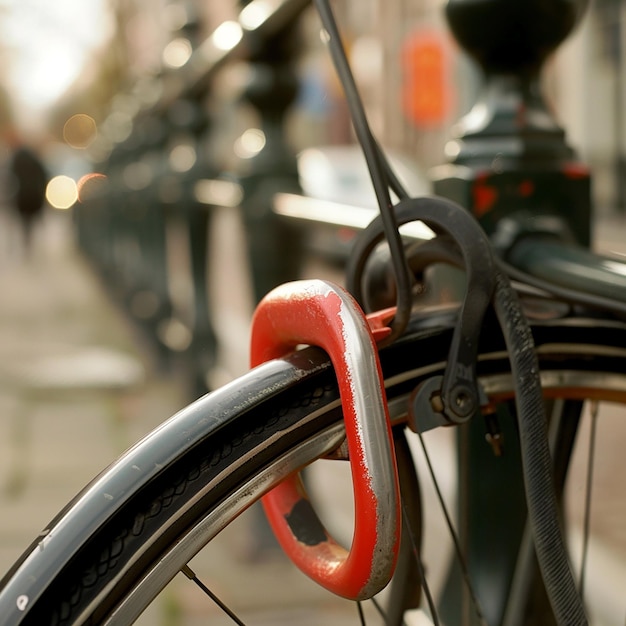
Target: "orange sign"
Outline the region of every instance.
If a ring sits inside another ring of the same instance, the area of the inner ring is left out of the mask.
[[[419,127],[430,128],[442,125],[446,122],[452,106],[451,58],[450,47],[445,33],[435,29],[421,29],[408,37],[402,48],[401,57],[403,71],[402,98],[403,109],[407,117]]]

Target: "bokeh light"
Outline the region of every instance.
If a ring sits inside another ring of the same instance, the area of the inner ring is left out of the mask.
[[[170,167],[174,171],[181,173],[189,171],[196,163],[197,156],[195,148],[191,145],[185,144],[178,144],[170,151],[169,158]]]
[[[132,131],[133,125],[132,117],[127,112],[121,111],[113,111],[105,120],[102,124],[101,127],[102,132],[110,139],[115,142],[123,142],[129,137]]]
[[[154,177],[154,171],[150,164],[144,161],[135,161],[125,166],[122,173],[122,177],[124,182],[128,188],[134,191],[139,191],[148,187],[151,183]]]
[[[83,149],[87,148],[95,139],[97,135],[97,127],[93,118],[86,114],[79,113],[71,116],[66,122],[63,129],[63,137],[67,144],[74,148]]]
[[[227,51],[235,47],[243,37],[243,31],[240,24],[234,21],[225,21],[216,28],[211,38],[214,46],[221,50]]]
[[[79,202],[84,203],[101,193],[108,182],[108,178],[104,174],[93,172],[81,177],[77,183],[77,194]]]
[[[69,209],[74,205],[78,198],[78,190],[76,182],[70,176],[59,175],[52,178],[48,183],[46,190],[46,199],[51,206],[57,209]]]
[[[264,147],[266,143],[266,137],[262,130],[255,128],[249,128],[243,132],[241,136],[236,140],[233,147],[236,155],[241,158],[248,159],[258,154]]]
[[[165,65],[173,69],[181,67],[188,61],[192,53],[192,46],[190,41],[185,38],[176,38],[167,44],[163,52],[162,58]]]
[[[246,29],[251,30],[257,28],[264,23],[271,14],[273,9],[272,4],[263,0],[257,0],[256,2],[249,4],[243,8],[240,14],[240,22]]]
[[[235,207],[239,205],[243,198],[243,190],[240,185],[232,181],[213,179],[199,179],[195,184],[193,190],[194,196],[197,201],[203,204],[216,206]]]

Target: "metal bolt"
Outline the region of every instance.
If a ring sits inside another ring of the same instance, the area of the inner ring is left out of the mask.
[[[476,410],[476,400],[474,395],[469,388],[462,386],[458,386],[453,389],[451,396],[453,405],[452,409],[456,415],[462,418],[469,417]]]

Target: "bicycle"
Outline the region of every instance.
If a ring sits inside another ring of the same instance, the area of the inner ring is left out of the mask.
[[[469,419],[483,413],[494,452],[500,454],[501,430],[495,418],[498,408],[516,402],[527,483],[527,498],[543,575],[559,624],[586,623],[584,608],[570,570],[560,528],[544,412],[544,398],[564,402],[550,422],[561,429],[579,420],[581,400],[626,402],[624,371],[626,333],[623,299],[595,294],[592,286],[553,284],[510,267],[492,252],[492,244],[474,219],[457,204],[439,197],[410,199],[387,166],[361,114],[328,4],[317,1],[350,102],[381,205],[381,215],[359,237],[348,268],[349,292],[323,281],[287,285],[272,292],[258,309],[253,327],[252,372],[193,403],[138,443],[83,490],[41,534],[0,584],[0,623],[128,623],[134,620],[174,576],[181,572],[196,581],[188,561],[255,500],[265,495],[266,507],[283,545],[310,575],[330,590],[359,602],[381,591],[396,568],[386,609],[386,623],[402,623],[404,611],[419,607],[421,591],[434,623],[438,618],[421,559],[419,483],[406,443],[406,425],[418,433],[452,425],[468,436]],[[331,541],[293,474],[319,457],[349,458],[355,483],[356,517],[354,544],[348,553]],[[422,281],[433,261],[464,268],[467,294],[459,304],[414,310],[413,275]],[[521,620],[534,577],[530,539],[522,538],[515,590],[505,599],[508,624]],[[509,257],[529,258],[528,246],[550,251],[558,236],[551,230],[515,238]],[[396,223],[417,219],[424,221],[438,236],[417,246],[400,238]],[[470,620],[486,623],[483,597],[470,592]],[[571,253],[582,268],[601,261],[581,251]],[[391,274],[396,286],[390,298],[376,287]],[[389,254],[371,257],[379,242],[388,239]],[[622,267],[602,268],[609,281],[617,281]],[[557,458],[558,481],[569,461]],[[399,199],[392,213],[389,187]],[[235,623],[241,623],[228,606],[223,608]],[[472,568],[461,558],[463,576]],[[508,273],[515,281],[517,294],[511,288]],[[372,313],[366,318],[357,302]]]

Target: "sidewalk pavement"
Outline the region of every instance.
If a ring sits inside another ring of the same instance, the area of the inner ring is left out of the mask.
[[[70,215],[57,213],[49,215],[43,231],[38,234],[32,256],[25,259],[6,236],[0,239],[0,493],[0,573],[5,572],[33,538],[81,487],[131,444],[187,403],[186,387],[174,372],[166,373],[156,370],[148,350],[119,309],[110,301],[94,273],[72,244]],[[191,564],[217,586],[216,590],[241,608],[243,618],[256,625],[283,624],[356,623],[354,606],[332,599],[308,582],[280,554],[265,560],[250,562],[248,549],[254,529],[254,518],[247,515],[226,531],[222,540]],[[613,430],[603,432],[603,450],[596,473],[598,484],[609,477],[593,504],[597,520],[592,541],[599,548],[590,559],[590,567],[610,572],[615,588],[593,589],[600,577],[590,576],[586,587],[621,618],[605,617],[594,624],[624,623],[623,591],[626,580],[626,501],[614,507],[615,495],[625,495],[619,460],[626,434],[626,419],[610,415]],[[212,624],[229,624],[199,591],[179,578],[160,606],[146,616],[145,623],[180,624],[191,626],[205,622],[210,615]],[[338,480],[323,463],[312,480],[314,485],[333,485],[327,507],[336,512],[341,502],[351,501],[350,482],[345,471]],[[433,442],[440,465],[449,470],[444,477],[444,491],[454,491],[452,447],[448,434],[442,432]],[[602,222],[599,235],[610,250],[624,249],[624,219]],[[437,532],[442,526],[440,516],[430,504],[432,496],[427,479],[423,479],[426,524]],[[575,457],[574,503],[580,502],[584,455],[583,449]],[[351,532],[351,513],[344,505],[341,516],[335,522],[339,536]],[[13,226],[0,213],[0,230],[6,234]],[[433,550],[438,541],[431,541],[426,550]],[[217,320],[230,317],[222,312]]]
[[[179,382],[154,370],[146,351],[121,313],[109,300],[88,265],[74,249],[70,239],[70,215],[52,214],[37,234],[32,256],[26,258],[20,248],[4,239],[0,251],[0,436],[0,570],[4,571],[56,512],[91,478],[138,438],[182,406],[182,387]],[[4,214],[1,226],[5,233],[14,226]]]
[[[124,450],[190,401],[187,385],[175,373],[155,370],[150,351],[117,306],[113,304],[90,266],[73,245],[69,214],[48,214],[44,227],[36,234],[35,247],[28,259],[8,233],[16,231],[10,217],[0,211],[0,442],[0,578],[56,513],[88,482]],[[347,613],[351,625],[357,609],[350,602],[333,599],[298,572],[278,550],[269,558],[251,561],[250,548],[257,518],[246,513],[190,565],[220,592],[226,602],[233,602],[246,622],[262,626],[298,623],[302,626],[319,624],[322,619],[340,626]],[[196,587],[181,575],[157,606],[148,611],[140,623],[193,626],[211,620],[212,625],[233,624]],[[240,355],[246,348],[228,345],[225,361],[238,360],[223,364],[222,379],[234,370],[245,368]],[[231,315],[218,315],[218,320],[226,317],[230,335],[239,328]],[[239,336],[239,343],[246,343],[246,336]]]

